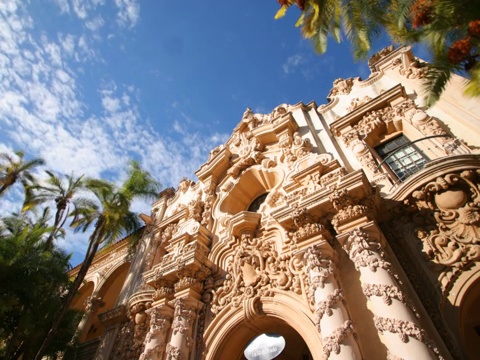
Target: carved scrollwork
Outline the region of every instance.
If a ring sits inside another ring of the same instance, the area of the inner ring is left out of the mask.
[[[227,275],[222,285],[216,289],[212,302],[212,312],[215,314],[219,312],[230,303],[234,307],[238,307],[242,304],[244,299],[265,296],[273,296],[273,289],[289,290],[297,293],[301,293],[300,279],[298,274],[294,274],[294,270],[296,258],[290,255],[285,255],[279,256],[272,242],[263,240],[259,238],[254,238],[248,234],[242,234],[241,238],[237,240],[239,243],[232,260],[227,267]]]
[[[198,193],[195,199],[191,200],[187,205],[187,213],[186,218],[188,219],[192,219],[198,222],[202,221],[202,217],[204,209],[204,203],[201,199],[202,192],[198,192]]]
[[[355,79],[354,78],[350,78],[346,79],[338,78],[333,83],[333,87],[327,97],[327,98],[331,98],[332,96],[343,95],[348,95],[351,91],[352,88],[354,84]]]
[[[288,139],[280,142],[280,144],[282,151],[282,155],[280,161],[290,164],[292,164],[298,159],[310,153],[312,145],[308,138],[303,139],[299,132],[295,132],[292,138],[288,137]]]
[[[87,298],[84,303],[85,307],[85,312],[90,313],[96,313],[99,308],[105,305],[106,304],[102,301],[101,297],[92,295],[92,296],[87,297]]]
[[[479,171],[467,170],[460,173],[448,174],[438,178],[413,193],[409,201],[419,210],[432,212],[435,226],[424,226],[416,228],[417,238],[421,240],[423,245],[423,251],[427,259],[437,265],[439,270],[445,272],[449,283],[454,280],[459,273],[474,261],[480,259],[480,208]],[[448,284],[443,284],[444,289],[448,288]]]

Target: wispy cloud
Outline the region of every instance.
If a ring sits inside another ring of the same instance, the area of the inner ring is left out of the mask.
[[[84,69],[104,61],[97,37],[100,29],[107,26],[107,21],[118,22],[126,32],[138,23],[140,11],[138,3],[132,0],[114,0],[118,11],[116,21],[94,13],[97,7],[105,5],[106,0],[72,1],[54,0],[60,16],[73,15],[82,25],[76,30],[58,29],[57,33],[45,33],[37,29],[34,16],[28,12],[29,5],[20,0],[0,1],[0,81],[0,125],[2,129],[0,150],[22,149],[31,157],[44,157],[49,169],[63,173],[100,177],[109,176],[111,180],[118,181],[124,173],[128,159],[138,159],[164,186],[176,185],[183,176],[190,177],[207,158],[210,150],[227,139],[228,135],[215,132],[207,135],[201,133],[202,124],[177,104],[172,105],[172,113],[177,114],[170,132],[183,135],[178,139],[159,133],[144,117],[142,107],[142,94],[135,84],[126,84],[107,79],[97,79],[96,90],[87,97],[82,80]],[[66,241],[63,245],[69,251],[77,250],[83,246]]]
[[[129,27],[134,27],[137,23],[139,19],[140,7],[136,0],[115,0],[115,3],[119,10],[117,15],[118,21],[122,26]]]
[[[296,54],[287,58],[285,62],[283,63],[282,68],[284,73],[286,74],[290,74],[296,72],[299,66],[300,66],[306,62],[305,58],[301,55],[300,54]]]

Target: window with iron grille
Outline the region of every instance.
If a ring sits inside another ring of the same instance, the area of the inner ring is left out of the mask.
[[[375,149],[380,156],[401,181],[423,168],[427,161],[429,160],[427,156],[420,151],[414,144],[411,144],[408,138],[402,134],[402,135],[386,142],[376,147]]]

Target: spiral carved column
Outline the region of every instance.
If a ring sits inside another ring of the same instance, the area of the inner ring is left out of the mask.
[[[415,310],[408,305],[407,297],[399,287],[399,283],[390,263],[386,261],[384,252],[380,243],[372,240],[360,227],[338,237],[340,242],[354,264],[356,269],[360,272],[360,280],[362,284],[362,289],[369,302],[369,308],[374,314],[374,320],[376,328],[383,336],[382,340],[387,347],[389,359],[442,359],[438,350],[429,339],[424,329],[420,327]]]
[[[306,249],[307,271],[310,281],[310,298],[314,302],[315,314],[315,323],[322,337],[323,351],[327,359],[361,359],[360,351],[354,337],[354,329],[353,324],[344,305],[344,297],[335,277],[335,267],[333,262],[330,257],[322,253],[321,248],[317,246],[313,246]]]

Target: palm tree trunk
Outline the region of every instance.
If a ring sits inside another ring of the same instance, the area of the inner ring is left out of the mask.
[[[65,221],[61,222],[61,220],[64,216],[65,211],[65,207],[63,208],[57,208],[57,212],[56,213],[54,222],[53,229],[50,233],[45,243],[48,250],[53,250],[53,242],[55,238],[56,235],[62,226]]]
[[[8,185],[4,185],[0,187],[0,195],[2,195],[2,194],[8,187]]]
[[[57,332],[58,328],[67,312],[71,306],[74,299],[78,292],[89,269],[90,265],[91,265],[101,242],[101,238],[99,235],[101,226],[99,227],[99,222],[90,238],[89,245],[85,258],[75,279],[63,303],[56,316],[54,321],[46,335],[44,340],[35,357],[35,360],[41,360],[47,349]]]

